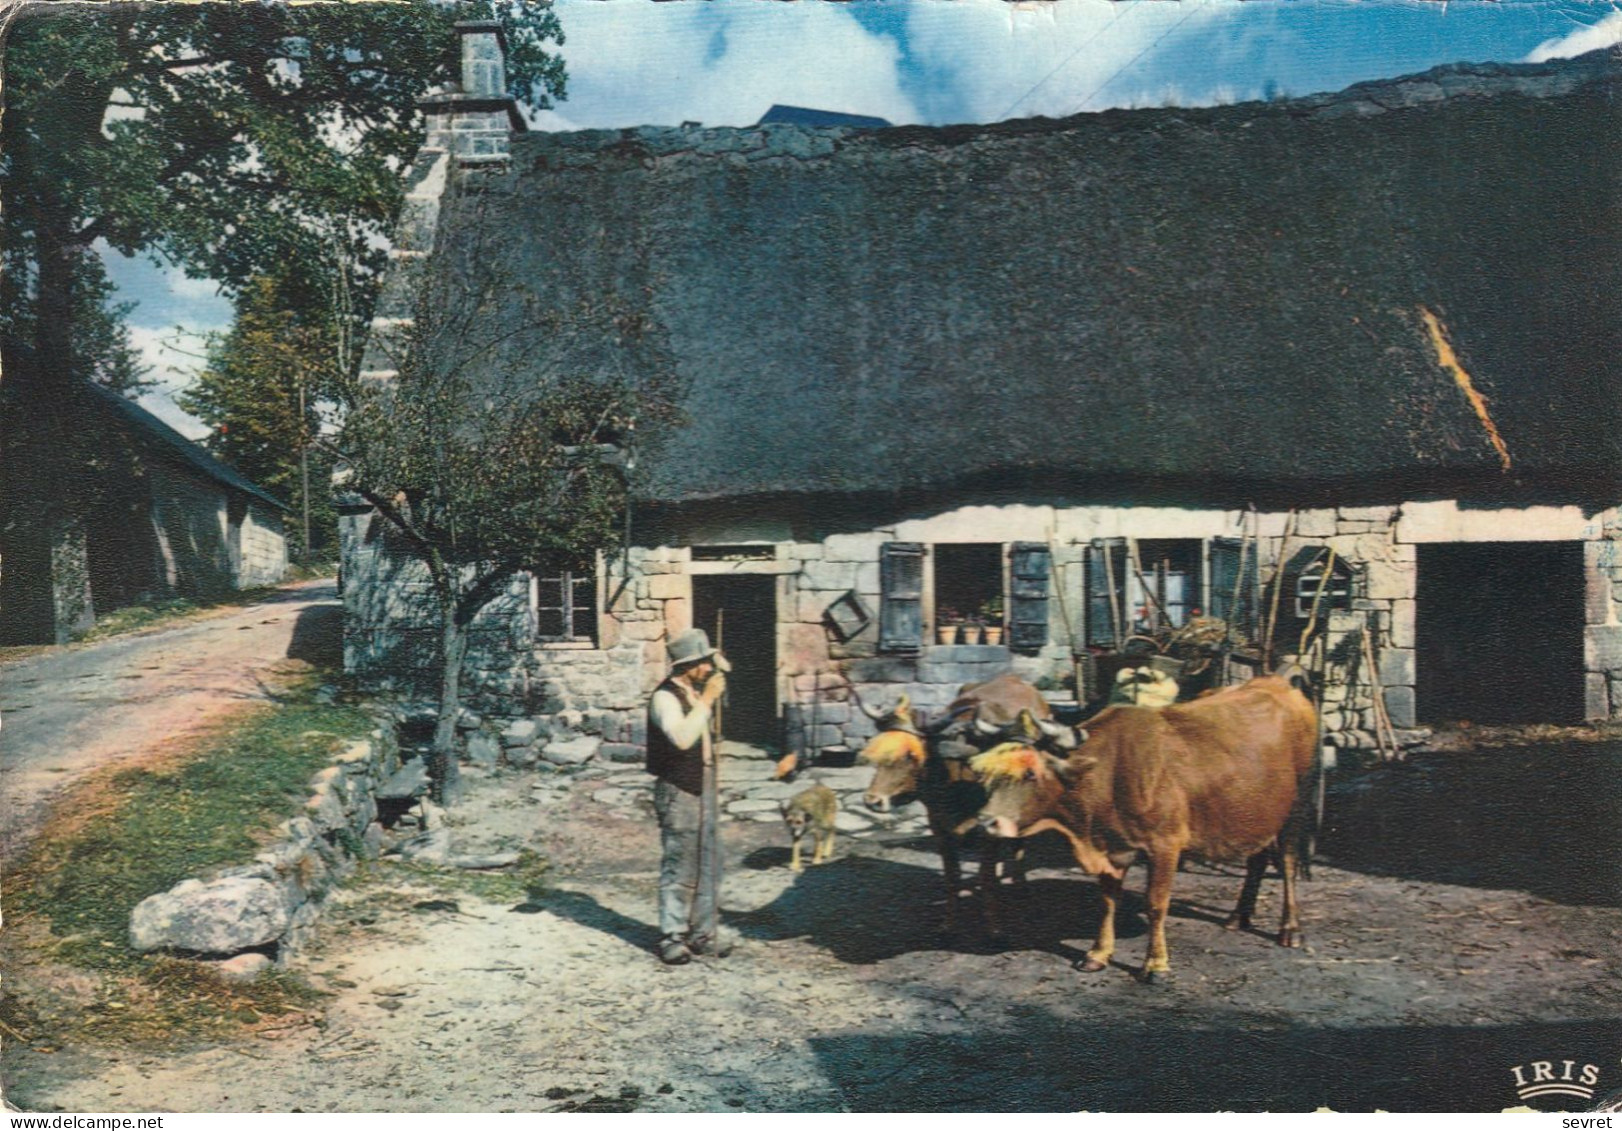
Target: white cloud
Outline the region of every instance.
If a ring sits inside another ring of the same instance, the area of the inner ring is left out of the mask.
[[[548,130],[679,124],[690,119],[709,125],[749,125],[776,102],[881,117],[899,124],[918,121],[918,110],[902,89],[898,70],[899,50],[891,38],[865,30],[847,8],[830,4],[726,6],[651,3],[647,0],[600,0],[590,4],[570,5],[562,10],[567,39],[562,52],[569,69],[571,97],[555,109],[535,116],[535,126]]]
[[[1528,54],[1524,61],[1531,63],[1542,62],[1553,59],[1570,58],[1591,51],[1614,46],[1622,42],[1622,11],[1615,11],[1593,25],[1575,30],[1563,36],[1546,40]]]
[[[914,8],[908,29],[914,55],[928,68],[952,76],[952,94],[959,104],[958,120],[982,122],[1035,116],[1062,117],[1084,111],[1143,102],[1143,78],[1156,51],[1176,33],[1184,35],[1238,11],[1237,0],[1185,0],[1172,4],[1143,0],[1067,0],[1063,3],[1011,4],[1004,0],[968,0],[961,4],[921,4]]]
[[[176,270],[169,270],[166,275],[169,293],[177,298],[188,301],[218,299],[220,284],[213,279],[193,279]]]
[[[139,354],[141,362],[150,369],[146,377],[158,383],[138,398],[139,403],[189,438],[195,439],[207,434],[207,426],[185,413],[175,404],[174,396],[189,386],[202,366],[207,346],[207,331],[173,327],[157,327],[130,325],[128,329],[130,341]]]

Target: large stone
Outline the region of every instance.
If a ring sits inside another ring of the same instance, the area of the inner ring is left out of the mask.
[[[495,738],[483,732],[477,732],[468,736],[466,747],[467,758],[473,764],[483,766],[496,766],[501,758],[502,748]]]
[[[1585,720],[1596,721],[1610,719],[1611,710],[1607,677],[1603,674],[1590,672],[1585,674]]]
[[[599,751],[599,756],[611,762],[624,765],[638,765],[644,762],[646,757],[645,747],[630,743],[610,743],[604,742]]]
[[[1622,670],[1622,626],[1590,626],[1585,629],[1584,659],[1585,670],[1592,672],[1614,672]]]
[[[233,876],[210,881],[185,880],[167,892],[145,898],[133,909],[130,919],[131,946],[139,953],[165,948],[196,953],[230,954],[276,941],[290,925],[290,911],[276,885],[254,876]]]
[[[540,724],[532,719],[519,719],[508,725],[501,734],[501,744],[508,748],[531,746],[540,733]]]
[[[377,789],[375,795],[378,800],[401,801],[414,799],[426,791],[429,781],[428,769],[425,760],[418,758],[404,763],[390,778]]]
[[[580,765],[592,761],[598,754],[603,744],[599,737],[582,735],[578,737],[549,742],[542,751],[542,759],[555,765]]]
[[[1413,649],[1389,648],[1383,650],[1379,657],[1379,676],[1381,684],[1388,688],[1400,685],[1411,685],[1415,684],[1415,653]]]
[[[1387,714],[1393,727],[1414,727],[1416,720],[1416,703],[1415,688],[1406,685],[1389,687],[1385,689],[1384,701]]]
[[[444,864],[451,854],[451,830],[445,827],[437,827],[412,837],[399,845],[399,853],[405,860],[434,864]]]
[[[1399,648],[1414,648],[1416,644],[1416,602],[1412,600],[1396,600],[1392,602],[1390,618],[1390,635],[1392,646]]]

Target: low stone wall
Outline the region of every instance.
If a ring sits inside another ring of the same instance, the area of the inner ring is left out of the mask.
[[[130,943],[137,952],[165,950],[211,962],[223,977],[249,977],[273,963],[284,964],[310,941],[325,898],[335,883],[353,870],[357,860],[379,856],[384,840],[377,796],[399,768],[399,746],[392,725],[385,725],[353,743],[328,766],[312,778],[304,812],[279,825],[280,838],[248,864],[223,868],[205,877],[185,880],[168,891],[146,898],[131,912]]]

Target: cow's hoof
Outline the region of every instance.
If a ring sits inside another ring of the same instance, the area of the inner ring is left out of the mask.
[[[1075,967],[1078,971],[1086,973],[1095,973],[1100,972],[1108,968],[1108,960],[1089,956],[1076,962]]]
[[[1277,937],[1277,943],[1280,947],[1291,948],[1301,948],[1304,944],[1304,938],[1300,931],[1286,929],[1280,931]]]
[[[1172,973],[1170,969],[1151,970],[1146,968],[1140,974],[1139,979],[1142,984],[1146,985],[1169,984],[1173,979]]]
[[[1225,929],[1232,931],[1249,930],[1252,924],[1250,918],[1236,913],[1230,915],[1224,922]]]

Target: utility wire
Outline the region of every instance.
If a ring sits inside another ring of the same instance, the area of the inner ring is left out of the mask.
[[[1015,108],[1033,94],[1073,61],[1079,54],[1124,18],[1124,14],[1117,14],[1109,22],[1099,29],[1012,103],[995,120],[1000,121],[1008,118]],[[1146,2],[1160,2],[1160,0],[1137,0],[1125,15],[1142,6]]]
[[[1179,0],[1187,6],[1185,14],[1125,63],[1124,63],[1080,101],[1072,113],[1080,112],[1098,93],[1112,82],[1129,67],[1134,64],[1192,16],[1199,5],[1192,0]],[[1150,3],[1158,0],[1149,0]]]

